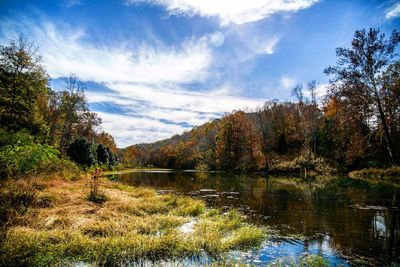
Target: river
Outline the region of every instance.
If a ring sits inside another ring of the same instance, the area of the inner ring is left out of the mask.
[[[209,206],[223,208],[234,207],[244,212],[252,223],[265,225],[276,230],[283,236],[289,236],[290,239],[275,238],[265,243],[261,248],[235,255],[243,258],[246,262],[258,265],[264,265],[282,257],[298,257],[305,254],[319,254],[328,259],[331,265],[393,265],[400,264],[400,235],[399,231],[400,215],[399,209],[400,203],[400,189],[396,200],[396,187],[388,184],[372,184],[362,181],[356,181],[346,177],[340,177],[315,181],[289,176],[263,176],[252,174],[201,173],[186,171],[158,170],[142,170],[127,173],[112,175],[111,178],[132,185],[150,186],[162,193],[186,194],[205,199]]]

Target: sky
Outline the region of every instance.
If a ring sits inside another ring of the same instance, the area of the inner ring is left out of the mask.
[[[254,110],[273,99],[292,100],[291,89],[295,86],[315,79],[318,83],[318,94],[322,96],[330,79],[323,73],[323,69],[336,63],[335,47],[349,47],[355,30],[365,28],[378,28],[387,35],[395,29],[400,30],[400,2],[391,0],[386,1],[368,0],[109,0],[50,0],[44,1],[0,0],[0,44],[5,44],[22,33],[37,45],[42,58],[42,63],[51,78],[51,87],[55,90],[61,90],[64,86],[61,78],[74,74],[87,84],[86,94],[91,110],[98,113],[103,120],[102,129],[114,136],[119,147],[165,139],[188,130],[234,110]]]

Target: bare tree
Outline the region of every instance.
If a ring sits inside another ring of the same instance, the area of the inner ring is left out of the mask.
[[[317,84],[315,80],[308,82],[307,87],[308,90],[310,94],[311,100],[311,111],[312,129],[312,133],[313,151],[314,155],[316,154],[317,146],[317,109],[316,92],[316,88]]]

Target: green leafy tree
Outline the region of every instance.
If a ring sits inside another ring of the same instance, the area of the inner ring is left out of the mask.
[[[8,45],[0,45],[0,125],[8,130],[17,131],[23,129],[27,129],[31,133],[37,137],[45,138],[48,129],[43,117],[44,111],[46,107],[48,94],[49,90],[48,85],[48,77],[44,69],[40,64],[41,59],[37,52],[38,48],[21,35],[18,39],[10,41]]]

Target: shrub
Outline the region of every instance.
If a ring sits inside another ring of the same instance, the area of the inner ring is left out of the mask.
[[[51,166],[55,164],[59,164],[60,162],[59,156],[60,152],[52,147],[47,145],[36,144],[32,144],[24,145],[18,142],[14,145],[7,145],[0,148],[0,175],[5,177],[12,175],[21,175],[30,172],[36,172],[43,171],[47,170],[48,166]]]
[[[104,193],[99,192],[100,177],[102,176],[102,172],[100,169],[96,169],[94,172],[94,173],[91,180],[91,189],[90,193],[88,197],[88,200],[99,204],[104,203],[107,199],[107,198],[104,194]]]
[[[12,146],[18,143],[21,145],[29,145],[34,143],[34,138],[29,134],[27,130],[23,130],[16,132],[10,132],[3,130],[5,129],[0,129],[0,147],[8,145]]]
[[[108,197],[103,193],[98,193],[96,194],[90,193],[88,197],[88,200],[98,204],[101,204],[107,201],[108,199]]]
[[[27,184],[20,184],[13,181],[11,182],[6,182],[0,186],[0,225],[4,225],[13,220],[17,216],[23,214],[27,211],[29,207],[36,205],[37,201],[37,195],[36,190]]]
[[[55,201],[55,196],[49,194],[45,194],[41,196],[40,196],[37,201],[37,206],[43,208],[51,207]]]

